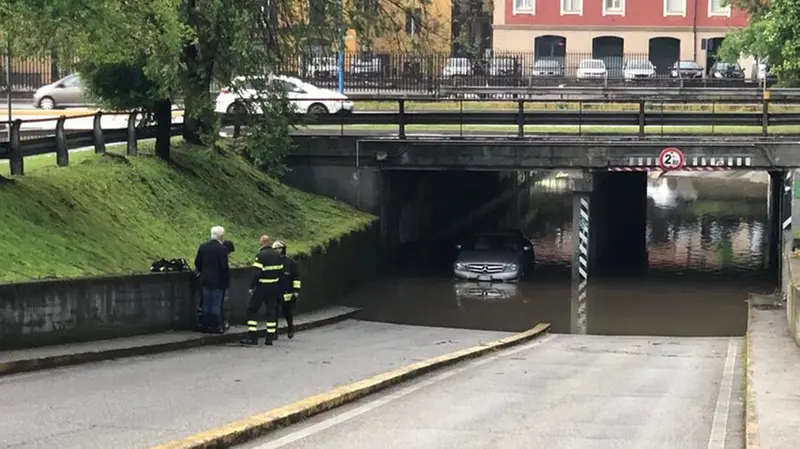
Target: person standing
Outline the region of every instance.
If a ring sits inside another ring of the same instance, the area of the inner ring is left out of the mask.
[[[281,295],[279,279],[284,267],[281,255],[271,248],[271,239],[266,234],[259,238],[260,249],[252,266],[255,268],[250,289],[251,296],[247,311],[248,336],[240,342],[246,345],[258,345],[258,324],[256,318],[258,312],[263,302],[266,309],[266,334],[265,345],[271,346],[277,333],[277,326],[276,307]]]
[[[198,273],[202,290],[202,305],[201,328],[207,331],[216,332],[222,332],[221,311],[223,296],[230,276],[228,256],[229,252],[222,242],[224,234],[224,228],[220,226],[213,226],[210,231],[211,236],[210,240],[200,245],[194,262],[195,269]]]
[[[283,268],[279,282],[281,289],[282,299],[276,307],[276,317],[279,318],[281,310],[287,324],[287,336],[291,339],[294,335],[294,311],[300,291],[301,285],[297,263],[286,255],[287,248],[284,242],[280,240],[276,240],[271,247],[279,252],[283,261]]]

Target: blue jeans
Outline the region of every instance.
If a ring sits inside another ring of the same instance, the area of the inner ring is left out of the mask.
[[[221,308],[223,299],[224,289],[217,289],[206,287],[202,287],[202,294],[203,298],[202,303],[202,316],[201,325],[208,329],[216,329],[220,327]]]

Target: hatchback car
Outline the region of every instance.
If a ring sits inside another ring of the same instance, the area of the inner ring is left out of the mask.
[[[528,270],[532,270],[535,263],[535,254],[532,242],[519,231],[495,231],[478,233],[471,236],[463,243],[457,245],[458,255],[453,266],[453,272],[456,279],[474,280],[481,282],[510,282],[517,281],[522,278]]]
[[[623,67],[624,79],[627,81],[631,81],[639,79],[653,79],[656,75],[656,67],[648,60],[643,59],[639,60],[630,60],[625,62]]]
[[[576,75],[578,79],[607,78],[608,74],[605,62],[600,59],[584,59],[580,64],[577,70]]]
[[[33,103],[36,108],[46,109],[50,110],[59,107],[67,107],[86,106],[88,103],[81,81],[79,74],[75,73],[62,78],[55,82],[41,87],[33,94]]]

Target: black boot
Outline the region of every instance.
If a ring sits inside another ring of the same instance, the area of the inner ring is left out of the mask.
[[[292,339],[294,335],[294,326],[292,325],[288,325],[288,328],[287,335],[289,339]]]
[[[267,346],[272,346],[273,344],[273,339],[268,337],[267,337],[264,344]]]

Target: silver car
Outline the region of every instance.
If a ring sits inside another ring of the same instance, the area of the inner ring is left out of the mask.
[[[58,107],[79,106],[85,106],[88,104],[80,78],[79,74],[71,74],[53,83],[41,87],[34,93],[33,102],[35,107],[43,109],[54,109]]]
[[[454,277],[458,279],[473,280],[481,282],[515,282],[522,278],[526,271],[533,268],[535,261],[535,255],[532,242],[520,233],[515,231],[507,232],[492,232],[475,234],[464,243],[456,246],[459,252],[453,267]]]

